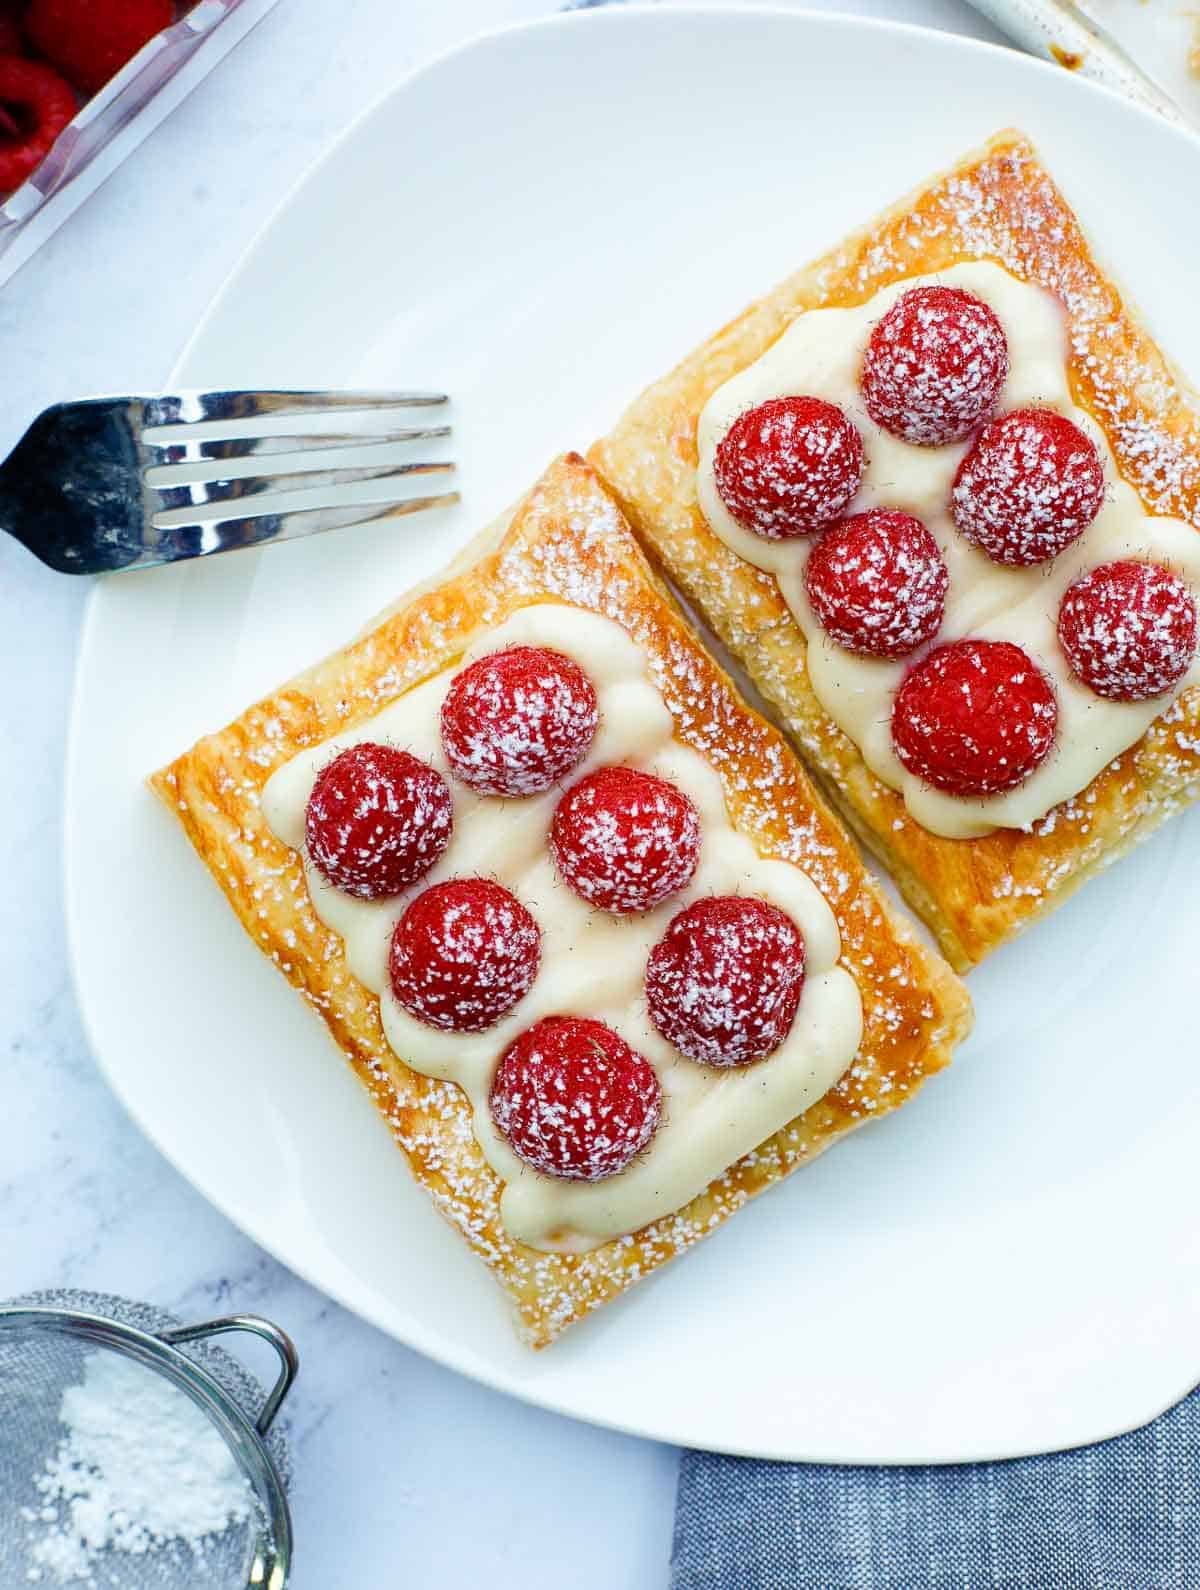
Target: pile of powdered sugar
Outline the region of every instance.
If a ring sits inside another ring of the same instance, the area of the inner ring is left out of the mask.
[[[120,1585],[120,1557],[144,1559],[147,1553],[172,1549],[202,1560],[206,1548],[230,1527],[245,1522],[254,1507],[251,1491],[225,1441],[200,1408],[163,1376],[108,1351],[84,1359],[82,1380],[64,1391],[59,1417],[67,1432],[34,1481],[42,1505],[23,1510],[29,1527],[29,1583],[95,1585],[102,1568],[104,1585]]]

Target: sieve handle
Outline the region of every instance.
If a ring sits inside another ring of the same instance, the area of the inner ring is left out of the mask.
[[[178,1345],[236,1332],[247,1332],[267,1342],[275,1349],[280,1361],[280,1372],[256,1419],[255,1428],[260,1437],[267,1434],[298,1372],[298,1355],[294,1344],[285,1332],[272,1322],[260,1316],[236,1315],[162,1332],[159,1339],[169,1344]]]

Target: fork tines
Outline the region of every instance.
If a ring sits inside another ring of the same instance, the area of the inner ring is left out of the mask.
[[[257,392],[190,392],[145,401],[141,442],[147,513],[164,559],[280,539],[298,538],[331,529],[404,515],[459,501],[457,491],[410,495],[413,486],[455,469],[451,459],[411,459],[410,444],[449,437],[450,424],[400,425],[395,411],[445,405],[447,395],[433,392],[295,391]],[[289,430],[272,422],[324,416],[348,419],[346,429]],[[347,502],[346,489],[371,483],[391,489],[357,495]],[[356,455],[336,463],[327,456],[335,451]]]

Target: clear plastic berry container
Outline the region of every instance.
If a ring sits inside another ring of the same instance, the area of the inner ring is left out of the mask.
[[[39,166],[13,191],[0,194],[0,284],[8,280],[58,227],[89,196],[275,4],[278,0],[179,0],[176,22],[150,39],[134,57],[92,97],[81,102],[77,115],[61,132]]]

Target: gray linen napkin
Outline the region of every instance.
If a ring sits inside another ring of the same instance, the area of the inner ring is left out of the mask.
[[[760,1462],[686,1451],[681,1462],[672,1557],[671,1590],[1200,1590],[1200,1389],[1138,1431],[1074,1451],[993,1463],[890,1468]]]

